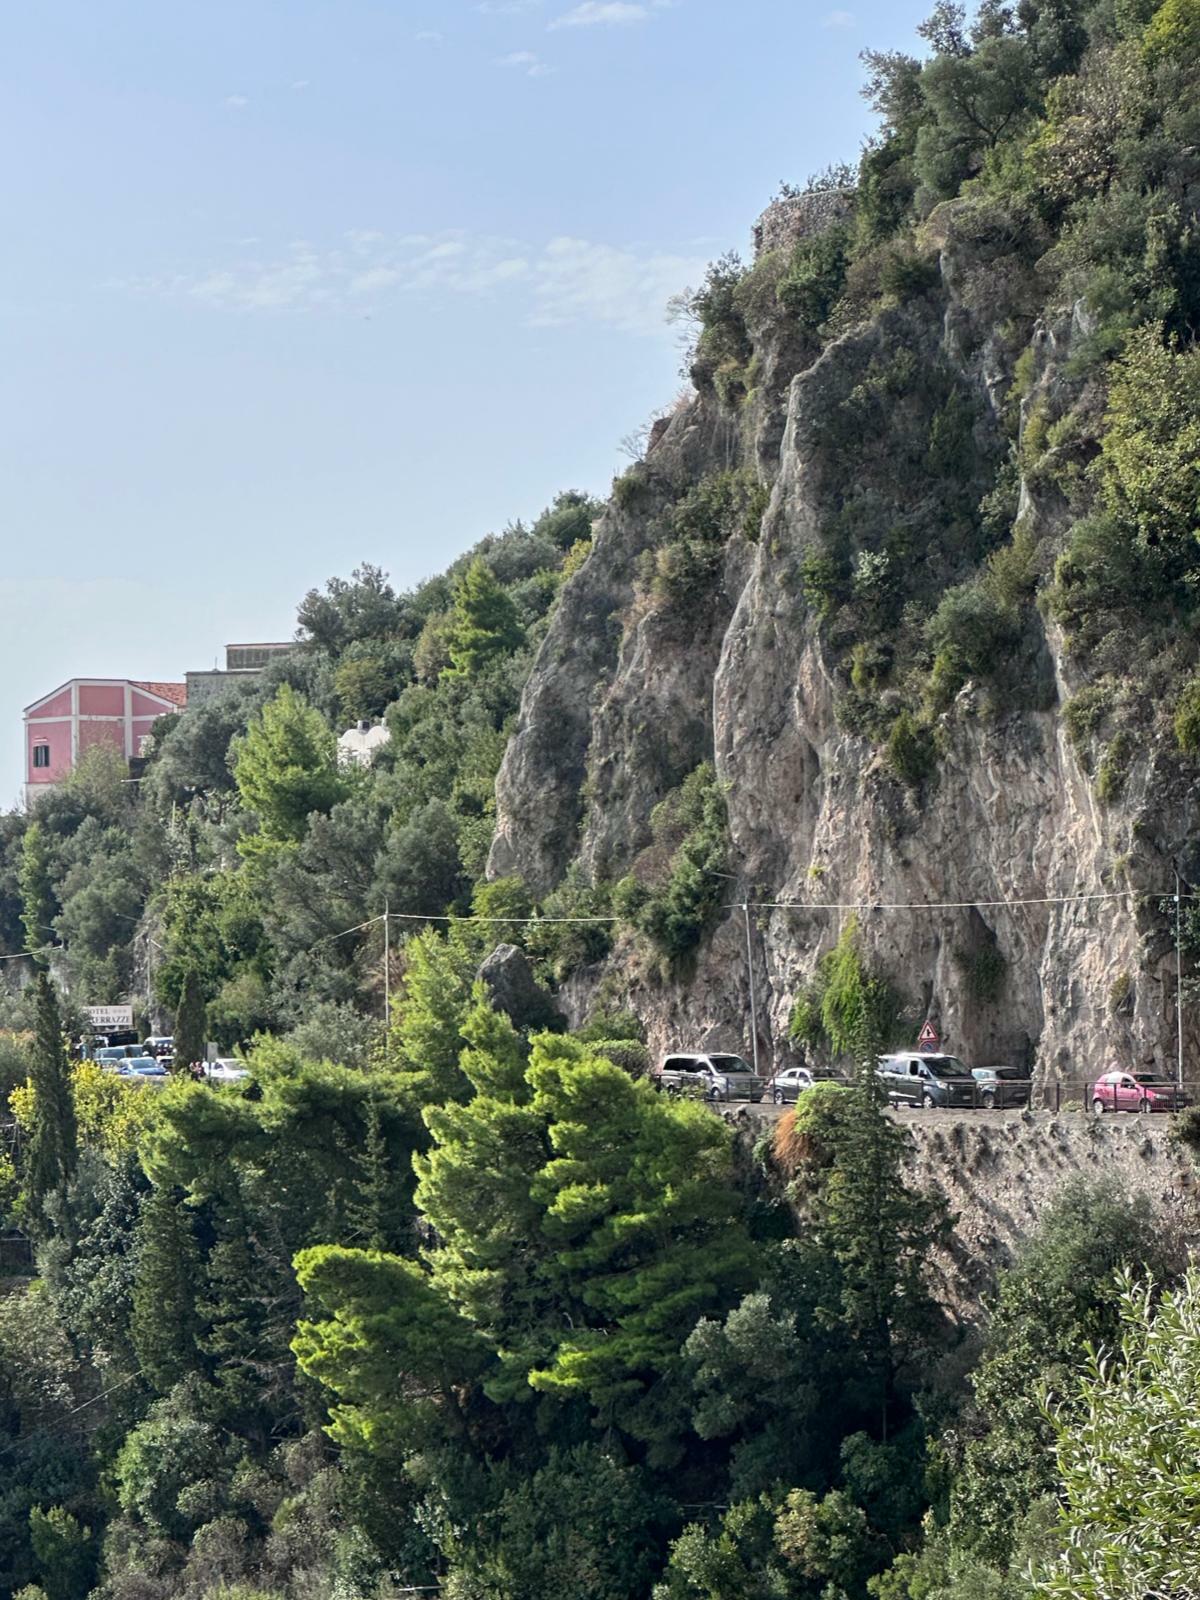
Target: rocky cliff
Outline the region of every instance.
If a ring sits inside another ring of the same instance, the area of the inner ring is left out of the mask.
[[[948,1046],[973,1061],[1026,1061],[1043,1077],[1085,1076],[1115,1059],[1174,1066],[1175,956],[1162,900],[1196,830],[1196,799],[1154,709],[1107,759],[1122,770],[1100,782],[1101,751],[1083,718],[1063,714],[1089,683],[1044,598],[1073,516],[1070,465],[1079,483],[1095,450],[1099,398],[1070,360],[1089,323],[1080,305],[1038,305],[1034,253],[980,209],[955,201],[937,208],[919,233],[920,254],[901,290],[842,312],[842,325],[822,339],[778,310],[786,253],[766,251],[737,287],[737,371],[698,364],[696,395],[679,406],[596,526],[592,554],[567,585],[529,684],[500,776],[490,876],[519,875],[542,896],[572,871],[601,886],[653,868],[652,812],[701,761],[712,760],[728,807],[727,906],[755,902],[751,938],[763,1058],[783,1060],[791,1004],[855,907],[865,952],[904,996],[906,1027],[930,1015]],[[726,909],[689,961],[668,970],[642,959],[638,936],[623,930],[607,960],[568,977],[563,996],[576,1016],[600,993],[629,1002],[647,1021],[653,1046],[701,1042],[750,1049],[744,916]],[[1016,566],[1012,624],[984,670],[947,666],[929,627],[946,594]],[[678,585],[681,515],[706,484],[747,484],[749,513],[708,532],[708,569]]]

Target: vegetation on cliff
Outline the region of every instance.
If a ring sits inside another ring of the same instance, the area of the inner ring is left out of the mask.
[[[550,985],[622,948],[652,983],[687,973],[724,907],[729,801],[703,739],[669,746],[631,861],[609,882],[579,859],[546,891],[486,874],[500,765],[535,656],[569,585],[585,577],[598,505],[572,493],[407,595],[369,565],[302,601],[298,647],[263,677],[161,722],[140,783],[98,751],[29,815],[0,818],[0,942],[11,974],[0,1077],[20,1134],[0,1164],[0,1208],[36,1251],[0,1298],[0,1590],[32,1600],[380,1600],[416,1585],[462,1600],[966,1600],[1166,1591],[1192,1582],[1159,1525],[1193,1515],[1188,1412],[1198,1288],[1145,1210],[1098,1191],[1068,1192],[1000,1283],[977,1343],[939,1301],[945,1206],[904,1184],[900,1133],[882,1114],[870,1062],[903,999],[869,971],[850,925],[794,1008],[792,1036],[857,1064],[854,1083],[813,1089],[756,1159],[704,1107],[655,1095],[620,988],[598,986],[583,1030],[546,1033],[494,1010],[475,974],[499,936],[520,946]],[[868,55],[869,92],[882,120],[858,167],[816,184],[822,220],[744,267],[725,257],[696,294],[692,409],[723,447],[674,480],[649,457],[618,483],[611,515],[646,541],[630,575],[631,617],[675,634],[721,615],[737,560],[774,551],[770,473],[744,446],[797,373],[822,402],[805,413],[810,527],[780,582],[780,625],[816,628],[830,653],[842,726],[876,745],[898,793],[931,783],[954,720],[1051,702],[1041,651],[1057,627],[1081,687],[1063,718],[1107,802],[1123,792],[1134,727],[1158,727],[1187,778],[1200,748],[1200,615],[1196,599],[1200,431],[1200,11],[1195,0],[987,0],[972,20],[943,0],[923,29],[928,56]],[[66,1060],[61,1024],[121,995],[247,1056],[245,1084],[133,1085]],[[338,767],[336,730],[378,717],[391,737],[368,769]],[[1004,958],[984,946],[961,955],[966,981],[998,994]]]

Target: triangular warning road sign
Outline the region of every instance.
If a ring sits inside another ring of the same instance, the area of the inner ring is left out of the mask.
[[[921,1028],[918,1038],[918,1047],[936,1049],[940,1043],[940,1035],[931,1022],[927,1020]]]

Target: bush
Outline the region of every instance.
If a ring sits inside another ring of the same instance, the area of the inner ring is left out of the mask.
[[[591,1042],[591,1053],[603,1057],[626,1072],[634,1079],[649,1076],[651,1059],[648,1047],[637,1039],[598,1039]]]
[[[1016,637],[1013,621],[984,583],[976,581],[959,585],[946,591],[926,627],[926,638],[933,650],[953,664],[963,677],[987,675],[1000,666],[1012,649]]]
[[[704,763],[690,774],[681,786],[656,807],[650,823],[658,845],[673,847],[664,878],[659,883],[641,884],[633,876],[622,881],[615,899],[622,911],[669,962],[678,962],[698,946],[717,914],[723,897],[721,874],[726,867],[727,815],[725,800],[711,763]]]
[[[1173,723],[1176,741],[1180,750],[1191,755],[1200,754],[1200,676],[1193,678],[1184,688],[1177,703]]]
[[[919,788],[936,770],[937,758],[936,740],[931,728],[916,720],[906,708],[900,712],[893,722],[885,745],[885,761],[892,774],[908,787]]]
[[[1114,708],[1116,691],[1111,679],[1103,679],[1082,690],[1067,703],[1063,711],[1063,720],[1070,740],[1077,752],[1082,750],[1088,741],[1097,734]]]

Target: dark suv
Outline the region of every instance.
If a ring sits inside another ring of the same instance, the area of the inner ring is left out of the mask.
[[[977,1103],[977,1084],[970,1071],[958,1058],[942,1054],[905,1052],[879,1057],[877,1069],[890,1103],[920,1106],[924,1108],[971,1107]]]
[[[1006,1066],[994,1066],[972,1069],[972,1075],[978,1086],[977,1105],[986,1110],[1028,1106],[1031,1100],[1032,1084],[1029,1076],[1017,1068]]]

